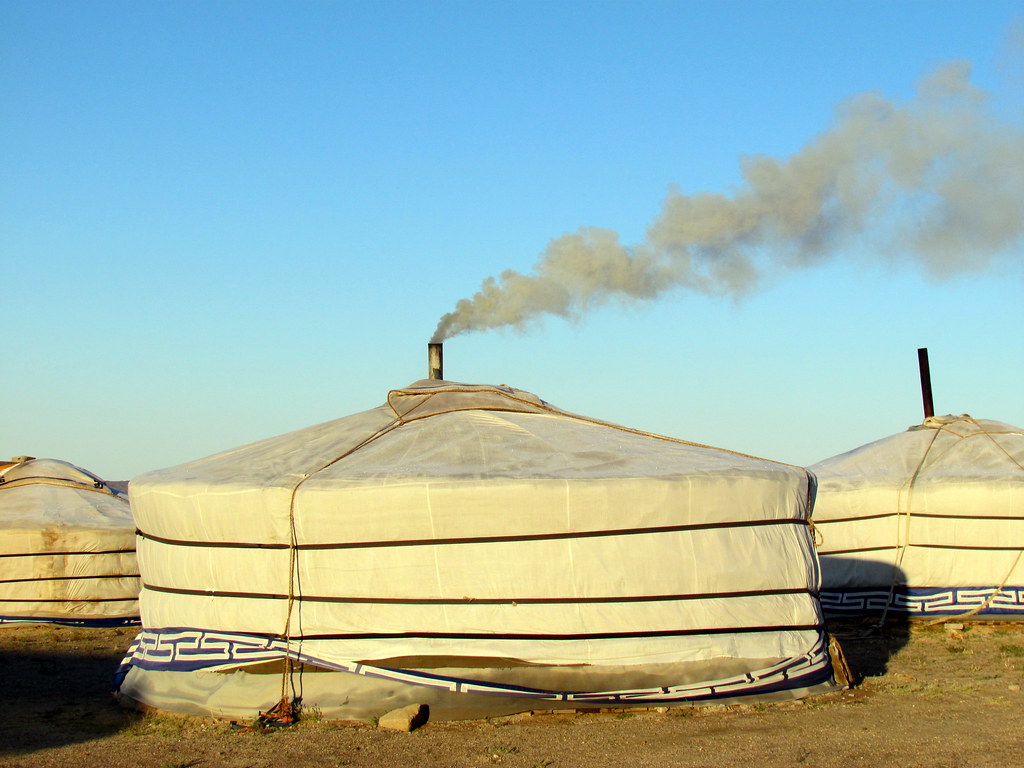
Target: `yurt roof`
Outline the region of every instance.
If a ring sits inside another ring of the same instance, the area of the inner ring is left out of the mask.
[[[989,480],[998,477],[1017,477],[1024,483],[1024,429],[999,421],[973,418],[967,414],[955,415],[951,414],[926,418],[921,424],[912,426],[905,431],[869,443],[842,454],[821,461],[808,467],[820,478],[846,479],[853,483],[869,483],[874,479],[891,477],[903,480],[915,475],[927,475],[930,479],[945,478]]]
[[[565,478],[646,476],[675,477],[685,473],[745,472],[750,473],[804,472],[798,468],[738,453],[635,430],[561,410],[529,392],[502,385],[469,385],[446,381],[423,380],[390,392],[385,403],[377,408],[259,441],[185,464],[140,475],[132,480],[132,495],[148,486],[174,482],[197,486],[291,486],[313,473],[317,484],[343,479],[345,485],[392,483],[421,476],[478,479],[490,477]]]
[[[116,495],[116,491],[108,486],[100,477],[82,468],[63,460],[48,458],[15,457],[10,465],[0,471],[0,483],[26,485],[35,483],[48,484],[75,485],[89,488],[104,489]]]
[[[38,526],[105,527],[133,526],[126,496],[118,492],[96,475],[71,463],[59,459],[19,457],[18,461],[0,471],[0,527],[7,529],[33,528]]]

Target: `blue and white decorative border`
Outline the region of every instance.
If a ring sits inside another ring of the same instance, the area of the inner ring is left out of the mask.
[[[167,629],[141,631],[116,672],[114,689],[118,691],[131,666],[148,671],[217,671],[282,659],[288,654],[296,661],[339,672],[383,679],[458,693],[486,694],[591,705],[599,704],[697,702],[805,688],[834,681],[824,633],[806,654],[788,659],[765,669],[717,680],[685,685],[612,691],[584,692],[557,691],[446,676],[418,671],[370,666],[353,662],[334,662],[289,649],[283,640],[231,633],[185,629]]]
[[[48,624],[64,626],[95,628],[103,628],[140,626],[141,622],[140,617],[116,617],[94,618],[16,616],[0,615],[0,626],[31,624]]]
[[[862,588],[851,588],[843,590],[822,590],[819,595],[823,611],[826,615],[847,616],[879,613],[886,611],[916,615],[929,615],[969,613],[978,609],[992,596],[991,602],[974,615],[981,616],[995,615],[1024,617],[1024,586],[1012,586],[1002,587],[995,596],[997,587],[910,588],[898,585],[892,592],[890,603],[890,589],[886,587]]]

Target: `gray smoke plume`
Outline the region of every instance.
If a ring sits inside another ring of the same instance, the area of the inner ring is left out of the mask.
[[[839,108],[836,125],[784,162],[760,155],[742,159],[743,184],[734,195],[670,192],[643,243],[626,247],[610,229],[586,228],[551,241],[529,275],[510,270],[485,280],[479,292],[442,317],[432,340],[436,342],[467,332],[505,326],[521,329],[544,314],[576,319],[590,309],[611,301],[629,302],[654,299],[671,290],[687,289],[710,295],[740,297],[788,269],[806,267],[832,256],[857,241],[867,244],[883,259],[912,258],[934,279],[987,268],[1020,242],[1024,233],[1024,133],[1019,125],[1002,122],[989,111],[985,94],[970,82],[970,65],[957,62],[942,68],[920,82],[914,98],[902,105],[869,93],[850,100]],[[1019,251],[1011,257],[1017,267],[1021,261]]]

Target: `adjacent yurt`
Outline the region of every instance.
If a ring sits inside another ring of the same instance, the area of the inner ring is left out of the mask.
[[[132,479],[130,492],[139,534],[142,630],[119,673],[118,694],[123,701],[184,713],[246,718],[288,697],[331,718],[369,719],[408,704],[427,704],[432,718],[469,718],[528,710],[701,703],[742,698],[794,698],[835,687],[817,594],[819,575],[809,524],[810,476],[803,469],[632,430],[561,411],[526,391],[427,379],[393,392],[379,408]]]
[[[34,622],[95,626],[138,624],[139,581],[135,553],[135,529],[127,497],[90,472],[66,462],[54,459],[20,457],[0,465],[0,624]]]
[[[811,466],[819,481],[813,520],[821,538],[819,553],[823,575],[822,603],[827,615],[890,614],[913,616],[1024,616],[1024,429],[1000,422],[948,415],[926,418],[922,424]]]

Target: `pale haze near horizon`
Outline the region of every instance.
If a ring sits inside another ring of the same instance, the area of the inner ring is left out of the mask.
[[[644,242],[670,194],[737,196],[750,156],[785,162],[835,125],[844,104],[864,93],[904,105],[924,77],[951,63],[966,63],[987,111],[1019,134],[1022,124],[1022,14],[1017,3],[369,3],[59,3],[0,2],[4,97],[0,104],[0,135],[7,150],[0,175],[7,385],[2,452],[65,459],[115,481],[379,405],[391,390],[427,376],[426,344],[441,317],[506,269],[529,275],[551,242],[590,227],[611,230],[629,247]],[[523,388],[566,410],[672,436],[805,466],[921,422],[916,348],[929,348],[936,413],[964,413],[1024,426],[1024,277],[1020,237],[989,259],[970,247],[955,275],[930,274],[897,242],[880,240],[869,229],[817,263],[771,275],[744,295],[706,295],[684,286],[649,299],[599,302],[575,319],[542,315],[523,327],[466,332],[445,343],[445,378]]]

